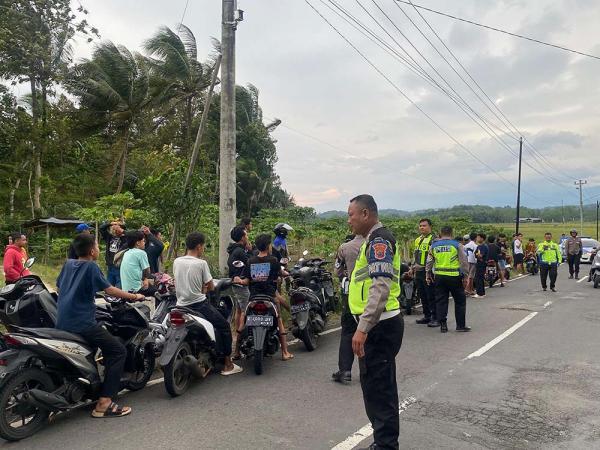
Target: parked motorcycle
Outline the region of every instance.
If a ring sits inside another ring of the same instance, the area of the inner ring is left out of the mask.
[[[155,345],[154,348],[156,357],[161,356],[166,341],[166,337],[168,329],[167,318],[169,312],[176,304],[177,300],[173,278],[169,275],[165,273],[155,274],[155,284],[157,287],[157,291],[154,295],[155,299],[155,311],[150,320],[149,324]]]
[[[257,375],[263,374],[263,367],[264,357],[276,354],[279,349],[279,336],[278,321],[279,313],[272,297],[261,295],[256,295],[251,297],[246,310],[246,317],[245,328],[240,337],[240,352],[247,357],[253,357],[254,363],[254,370]]]
[[[495,283],[498,279],[499,277],[498,273],[497,264],[494,260],[488,260],[487,265],[485,273],[485,280],[489,287],[492,288]]]
[[[420,300],[418,299],[414,279],[410,274],[410,265],[402,262],[401,269],[401,293],[399,299],[400,305],[406,315],[411,315],[415,306],[417,305]]]
[[[527,273],[532,274],[530,275],[535,275],[538,273],[539,269],[537,258],[533,256],[529,256],[525,261],[525,266]]]
[[[600,285],[600,252],[596,251],[594,257],[592,261],[592,265],[589,276],[589,281],[593,283],[594,288],[598,288]]]
[[[181,395],[187,390],[193,377],[203,379],[221,362],[216,352],[216,337],[213,325],[199,313],[189,308],[178,306],[174,306],[166,316],[167,329],[165,345],[158,363],[163,367],[165,388],[172,397]],[[230,322],[234,304],[229,289],[231,285],[231,279],[219,279],[214,281],[214,290],[207,293],[207,300]]]
[[[8,349],[0,353],[0,437],[10,441],[16,441],[32,436],[44,426],[50,414],[71,410],[97,399],[100,394],[102,357],[81,336],[53,328],[29,328],[12,324],[10,333],[3,336]],[[97,307],[97,321],[103,322],[109,332],[120,339],[128,351],[122,387],[131,390],[140,390],[146,385],[154,370],[155,359],[148,321],[149,310],[146,305],[130,304],[122,300],[106,297],[108,304]]]
[[[290,301],[290,306],[293,323],[292,328],[292,334],[303,342],[308,351],[316,350],[318,334],[325,330],[329,312],[336,311],[337,299],[334,291],[332,274],[323,267],[330,263],[319,258],[304,259],[302,257],[290,271],[291,280]],[[302,255],[307,256],[309,252],[305,250]]]

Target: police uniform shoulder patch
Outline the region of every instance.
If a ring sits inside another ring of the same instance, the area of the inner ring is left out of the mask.
[[[393,266],[393,261],[394,255],[391,243],[387,240],[381,237],[377,237],[370,242],[367,251],[367,255],[369,274],[371,278],[382,276],[385,277],[393,278],[394,273]]]

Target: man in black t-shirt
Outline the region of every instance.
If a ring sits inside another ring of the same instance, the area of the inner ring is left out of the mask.
[[[255,244],[259,252],[258,256],[254,256],[249,259],[248,263],[250,270],[250,300],[257,295],[266,295],[274,299],[277,304],[279,310],[280,299],[280,295],[277,291],[277,282],[281,273],[281,264],[276,258],[270,255],[272,250],[271,243],[271,236],[264,234],[257,237]],[[282,352],[282,360],[287,361],[294,357],[288,350],[286,333],[282,319],[280,314],[278,314],[278,323],[280,334],[280,340]]]

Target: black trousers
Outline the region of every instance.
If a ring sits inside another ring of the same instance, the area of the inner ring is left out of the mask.
[[[110,334],[106,329],[98,325],[79,333],[91,346],[97,347],[101,350],[105,367],[104,378],[100,396],[110,398],[115,400],[120,389],[120,382],[123,373],[127,355],[125,347],[118,338]]]
[[[554,288],[556,283],[558,272],[558,266],[555,264],[540,264],[540,275],[542,288],[545,289],[547,288],[547,279],[549,274],[550,282],[550,288]]]
[[[474,281],[474,286],[476,290],[477,295],[485,295],[485,274],[486,266],[477,264],[476,269]]]
[[[574,255],[567,255],[567,260],[569,268],[569,272],[571,276],[579,274],[580,266],[581,253]]]
[[[454,299],[455,317],[457,328],[465,327],[466,323],[466,297],[463,285],[462,278],[459,276],[454,277],[452,276],[436,275],[434,284],[435,288],[437,310],[436,319],[439,321],[446,321],[448,312],[450,293]]]
[[[352,368],[354,360],[354,353],[352,347],[352,339],[357,327],[357,323],[353,315],[350,313],[348,305],[348,295],[342,295],[343,309],[341,320],[341,330],[338,361],[338,367],[341,372],[350,372]]]
[[[404,323],[401,314],[392,318],[380,321],[369,333],[365,345],[365,356],[359,359],[360,373],[360,378],[366,413],[372,425],[374,432],[374,441],[378,449],[399,449],[399,406],[395,358],[401,347],[404,329]]]
[[[206,300],[205,301],[197,302],[190,305],[187,307],[199,313],[212,324],[215,330],[216,348],[216,352],[219,356],[223,356],[227,357],[231,355],[232,351],[232,336],[230,324],[228,322],[219,311]]]
[[[435,319],[436,313],[436,299],[434,290],[433,285],[427,284],[426,279],[426,274],[425,270],[415,272],[415,283],[418,294],[420,296],[422,304],[424,317],[425,318]]]

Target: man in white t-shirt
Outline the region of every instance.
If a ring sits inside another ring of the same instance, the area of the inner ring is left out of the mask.
[[[474,280],[477,260],[476,259],[475,252],[477,248],[477,245],[475,241],[476,237],[476,233],[472,233],[465,236],[465,241],[467,242],[464,246],[465,251],[469,265],[469,270],[465,289],[466,293],[470,295],[474,295]]]
[[[205,293],[214,289],[213,279],[206,261],[200,258],[204,254],[205,237],[202,233],[192,232],[186,238],[186,255],[175,259],[173,267],[177,300],[177,306],[185,307],[198,312],[214,326],[216,338],[216,350],[218,355],[224,357],[224,366],[221,375],[230,375],[241,372],[242,368],[234,364],[231,359],[232,347],[232,337],[230,325],[217,309],[209,303]]]
[[[514,236],[513,249],[514,265],[516,269],[520,274],[524,274],[524,256],[523,241],[523,237],[522,233],[519,233]]]

